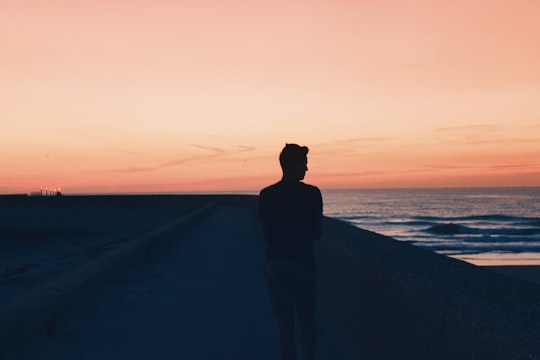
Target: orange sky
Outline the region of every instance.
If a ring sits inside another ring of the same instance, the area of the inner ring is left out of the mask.
[[[61,187],[65,193],[101,192],[217,191],[258,189],[280,177],[277,155],[285,142],[296,142],[311,148],[307,181],[323,188],[478,186],[540,186],[540,1],[455,0],[451,1],[240,1],[0,0],[0,193],[29,192],[44,187]]]

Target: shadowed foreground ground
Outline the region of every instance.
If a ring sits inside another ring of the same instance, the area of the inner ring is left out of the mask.
[[[24,243],[4,240],[0,262],[10,265],[0,273],[0,290],[3,296],[9,290],[12,301],[0,305],[0,357],[33,348],[30,359],[278,359],[276,326],[268,302],[262,271],[265,248],[254,209],[256,196],[105,196],[101,197],[67,197],[60,199],[33,199],[24,197],[0,201],[0,230],[9,235],[27,234],[28,227],[37,234],[64,234],[63,239],[42,243],[42,239],[23,238]],[[412,359],[501,359],[540,359],[540,286],[516,279],[534,275],[535,268],[494,269],[511,277],[450,258],[352,226],[336,219],[325,218],[323,236],[314,246],[318,270],[319,340],[317,359]],[[86,229],[92,230],[90,237],[71,237]],[[91,245],[91,256],[80,256],[86,252]],[[93,252],[95,245],[101,246],[98,253]],[[214,208],[202,205],[217,204]]]
[[[0,197],[0,294],[0,306],[41,285],[72,271],[83,264],[94,261],[109,251],[128,242],[139,235],[159,227],[200,206],[207,199],[194,197],[153,196],[149,197],[135,196],[23,197]]]
[[[278,359],[276,328],[267,298],[262,269],[264,253],[264,246],[252,212],[247,207],[219,207],[187,236],[179,239],[175,248],[159,261],[134,270],[125,280],[104,290],[84,308],[82,314],[69,330],[64,332],[51,341],[35,355],[42,359],[268,359]],[[317,359],[340,359],[333,351],[328,338],[320,328],[319,334],[320,340]]]

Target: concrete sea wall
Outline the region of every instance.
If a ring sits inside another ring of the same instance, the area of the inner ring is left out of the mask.
[[[367,231],[361,230],[335,219],[326,219],[323,238],[316,245],[319,276],[319,293],[322,319],[331,330],[336,344],[348,359],[540,359],[540,286],[511,278]]]

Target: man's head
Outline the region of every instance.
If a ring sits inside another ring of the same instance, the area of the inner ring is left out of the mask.
[[[279,157],[281,167],[283,171],[283,178],[290,180],[303,180],[306,172],[308,170],[307,165],[307,154],[309,150],[306,146],[300,146],[296,144],[286,144],[282,150]]]

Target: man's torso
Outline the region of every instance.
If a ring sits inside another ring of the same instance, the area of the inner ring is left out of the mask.
[[[320,236],[322,217],[322,198],[318,188],[297,181],[291,182],[281,181],[262,190],[259,199],[259,211],[265,236],[269,246],[267,254],[267,258],[280,257],[298,260],[313,265],[313,241]]]

